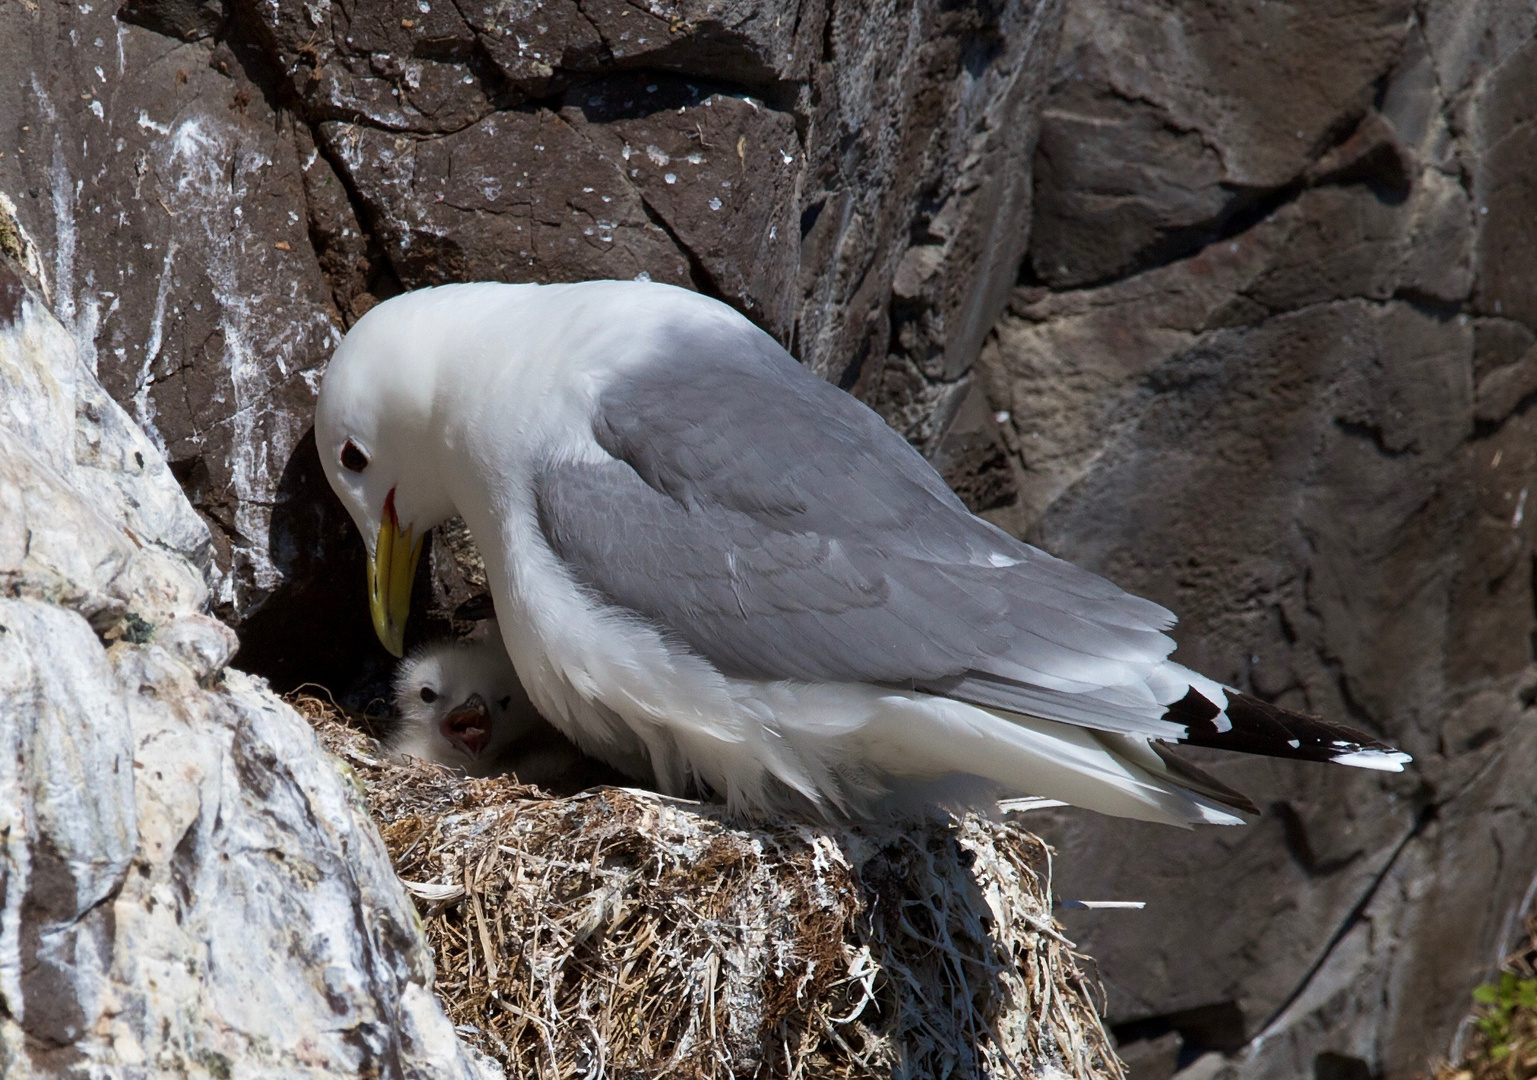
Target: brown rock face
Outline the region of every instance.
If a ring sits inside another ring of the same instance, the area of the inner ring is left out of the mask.
[[[1053,826],[1062,894],[1148,900],[1144,915],[1081,915],[1069,930],[1101,962],[1120,1035],[1151,1061],[1176,1031],[1184,1064],[1209,1050],[1232,1054],[1201,1065],[1237,1077],[1415,1076],[1447,1048],[1483,965],[1497,958],[1537,868],[1533,536],[1530,494],[1537,490],[1537,428],[1528,410],[1537,387],[1531,225],[1537,214],[1532,137],[1537,17],[1516,5],[1276,4],[1071,2],[1036,161],[1036,208],[1026,274],[980,363],[992,408],[1004,411],[1022,499],[1003,519],[1052,549],[1182,613],[1178,659],[1250,693],[1381,732],[1417,757],[1402,777],[1227,758],[1208,765],[1267,808],[1255,827],[1188,835],[1062,812]]]
[[[21,227],[40,240],[58,310],[112,392],[153,435],[214,534],[224,579],[218,612],[243,628],[243,663],[287,683],[357,672],[383,659],[366,635],[355,537],[322,483],[307,434],[318,377],[342,330],[369,305],[402,289],[470,278],[551,281],[646,275],[718,295],[764,326],[817,370],[854,388],[957,473],[992,471],[973,486],[985,502],[1009,497],[995,426],[979,409],[946,441],[969,387],[969,370],[1012,285],[1026,235],[1035,120],[1061,13],[1056,5],[863,4],[562,0],[545,4],[395,0],[336,3],[166,0],[70,4],[44,2],[0,10],[0,66],[11,80],[0,98],[0,188],[14,198]]]
[[[1039,199],[1028,263],[1034,276],[1054,287],[1077,286],[1109,279],[1199,245],[1210,233],[1263,204],[1266,196],[1288,186],[1354,127],[1372,101],[1376,81],[1401,53],[1410,4],[1403,0],[1350,0],[1344,3],[1201,2],[1145,3],[1135,0],[1089,0],[1068,5],[1062,65],[1044,112],[1036,164]]]

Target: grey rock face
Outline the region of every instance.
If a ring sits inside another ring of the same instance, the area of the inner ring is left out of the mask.
[[[929,451],[973,502],[1024,533],[1184,613],[1182,660],[1263,696],[1356,722],[1402,742],[1419,760],[1402,779],[1252,761],[1208,763],[1269,806],[1266,820],[1242,832],[1183,835],[1061,814],[1062,892],[1149,899],[1149,915],[1079,915],[1078,937],[1104,964],[1115,1019],[1154,1043],[1173,1027],[1203,1069],[1281,1077],[1366,1069],[1406,1077],[1446,1046],[1481,957],[1493,958],[1533,875],[1532,488],[1537,488],[1534,131],[1537,14],[1524,4],[1069,0],[1059,50],[1060,5],[572,3],[239,3],[133,0],[118,11],[92,3],[0,5],[0,187],[34,246],[0,229],[0,250],[38,253],[62,321],[106,391],[79,380],[70,400],[97,403],[49,429],[5,419],[0,498],[31,515],[0,514],[0,556],[32,589],[14,623],[61,642],[112,639],[106,664],[53,681],[33,653],[5,653],[9,681],[31,703],[127,670],[117,653],[154,655],[196,694],[216,694],[224,638],[192,616],[203,588],[242,630],[247,662],[286,682],[379,664],[361,595],[358,540],[331,499],[305,435],[318,374],[339,332],[380,296],[453,277],[649,276],[712,291],[761,322],[820,372],[856,390]],[[110,739],[57,776],[102,780],[103,809],[57,840],[45,982],[83,988],[59,1030],[95,1029],[103,897],[137,888],[121,795],[107,778],[122,744]],[[116,497],[163,458],[211,530],[204,534],[160,479]],[[83,490],[87,507],[130,505],[125,518],[64,515]],[[975,379],[967,370],[1007,298]],[[1007,297],[1028,231],[1025,284]],[[109,396],[148,433],[137,444]]]
[[[213,532],[219,615],[242,628],[246,662],[288,684],[377,664],[360,620],[357,541],[326,489],[306,438],[318,376],[342,329],[380,297],[408,288],[460,279],[557,280],[644,275],[714,293],[756,319],[818,371],[855,388],[987,502],[1009,497],[995,426],[985,410],[964,410],[971,366],[1012,285],[1025,238],[1034,122],[1061,12],[1055,2],[1033,5],[628,2],[474,3],[134,0],[127,4],[9,4],[0,11],[0,66],[12,81],[0,96],[0,129],[14,135],[0,159],[0,187],[41,249],[59,314],[106,388],[150,435]]]
[[[1281,4],[1219,0],[1153,4],[1130,0],[1085,0],[1068,4],[1062,52],[1044,113],[1036,161],[1038,206],[1028,262],[1038,280],[1053,287],[1080,286],[1120,276],[1132,268],[1196,249],[1232,221],[1298,182],[1307,168],[1354,126],[1372,101],[1374,84],[1401,54],[1411,5],[1406,0]]]
[[[255,680],[226,667],[237,645],[233,631],[202,613],[215,577],[208,529],[182,495],[159,449],[102,390],[68,332],[0,259],[0,684],[0,1066],[6,1076],[314,1075],[489,1076],[498,1074],[461,1045],[430,990],[433,968],[414,913],[357,793],[319,746],[308,724]]]
[[[1537,19],[1525,5],[1125,4],[1073,0],[1037,159],[1031,284],[1017,290],[980,364],[992,407],[1006,412],[1022,500],[1001,521],[1183,614],[1178,659],[1247,691],[1383,733],[1417,758],[1402,778],[1220,758],[1202,763],[1267,807],[1250,829],[1180,835],[1062,812],[1052,830],[1064,893],[1148,900],[1146,918],[1085,914],[1068,928],[1102,964],[1114,1020],[1129,1040],[1180,1032],[1187,1062],[1203,1051],[1227,1052],[1193,1066],[1241,1077],[1416,1076],[1447,1050],[1482,966],[1498,956],[1537,874],[1537,725],[1533,725],[1533,493],[1537,484],[1530,223],[1537,218],[1528,130]]]

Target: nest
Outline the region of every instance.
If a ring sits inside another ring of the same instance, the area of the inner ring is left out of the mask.
[[[352,767],[405,886],[415,896],[436,961],[436,991],[462,1036],[518,1077],[843,1078],[868,1077],[1123,1077],[1072,947],[1051,918],[1048,847],[1013,822],[949,818],[907,829],[736,823],[719,808],[616,787],[555,799],[510,778],[469,779],[439,765],[385,760],[376,742],[327,703],[295,699],[328,748]]]

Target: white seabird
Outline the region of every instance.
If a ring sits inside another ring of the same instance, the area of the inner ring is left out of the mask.
[[[547,788],[576,790],[592,780],[618,779],[601,775],[571,742],[554,730],[532,706],[497,635],[458,642],[434,642],[416,649],[398,667],[393,691],[399,724],[384,743],[393,756],[408,756],[457,768],[476,778],[512,773],[522,782]]]
[[[1356,730],[1277,709],[1171,662],[1170,611],[1028,545],[969,513],[924,459],[860,402],[804,369],[770,337],[724,304],[675,287],[628,281],[563,285],[456,284],[403,295],[372,308],[345,336],[323,381],[315,432],[326,474],[366,540],[370,602],[379,639],[399,656],[422,535],[457,512],[481,549],[506,650],[535,707],[584,750],[635,776],[652,771],[665,792],[703,785],[740,810],[788,808],[855,817],[911,809],[915,802],[978,803],[1016,795],[1055,799],[1114,815],[1178,824],[1241,822],[1247,799],[1166,752],[1165,743],[1186,743],[1398,771],[1409,757]]]

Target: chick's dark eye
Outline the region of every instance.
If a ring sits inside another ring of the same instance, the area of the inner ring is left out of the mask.
[[[421,700],[425,703],[431,703],[438,699],[439,694],[430,687],[424,685],[420,691]]]
[[[510,695],[501,699],[498,703],[498,707],[503,710],[507,709],[510,703],[511,699]]]
[[[350,471],[360,473],[365,470],[369,463],[368,455],[357,446],[350,438],[342,449],[340,457],[341,464]]]

